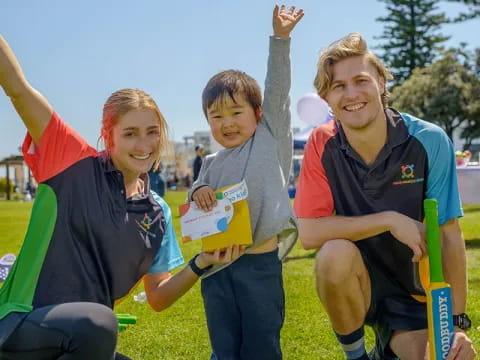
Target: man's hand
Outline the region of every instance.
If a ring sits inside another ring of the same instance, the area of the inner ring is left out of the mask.
[[[286,9],[286,5],[280,5],[282,6],[275,5],[273,13],[273,31],[275,36],[290,38],[290,33],[296,25],[302,18],[304,14],[303,8],[295,12],[295,6],[291,6],[287,11]]]
[[[200,208],[205,211],[211,211],[213,207],[217,205],[217,202],[215,193],[213,189],[209,186],[204,186],[196,190],[192,196],[192,198],[196,204],[198,208]]]
[[[240,256],[244,254],[245,248],[246,247],[238,245],[234,245],[229,247],[222,251],[218,249],[213,252],[204,252],[200,253],[195,262],[198,267],[202,269],[210,265],[217,264],[226,264],[231,262],[235,260]]]
[[[399,241],[406,245],[412,250],[414,254],[412,258],[412,262],[418,262],[421,258],[427,254],[427,250],[425,236],[426,230],[424,224],[398,212],[389,212],[389,216],[392,216],[392,219],[390,229],[391,234]]]
[[[468,337],[466,333],[461,330],[456,330],[455,335],[452,346],[446,360],[470,360],[475,359],[477,353],[474,347],[472,341]]]

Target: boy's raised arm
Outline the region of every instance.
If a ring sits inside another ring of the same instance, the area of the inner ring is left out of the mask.
[[[0,85],[4,90],[7,96],[9,96],[17,112],[23,121],[33,139],[37,145],[52,115],[53,111],[47,100],[28,83],[18,62],[13,52],[4,38],[0,34]]]
[[[295,6],[291,6],[287,11],[285,5],[278,6],[276,4],[273,11],[273,28],[274,36],[289,38],[291,32],[296,25],[302,18],[304,14],[303,8],[295,12]]]
[[[290,131],[290,101],[289,97],[291,72],[290,67],[290,33],[296,25],[302,18],[304,14],[303,9],[296,11],[294,5],[287,10],[285,5],[280,6],[276,5],[273,11],[272,23],[273,27],[273,35],[270,41],[270,46],[267,73],[265,85],[264,101],[262,107],[264,118],[273,135],[277,138],[285,137]]]

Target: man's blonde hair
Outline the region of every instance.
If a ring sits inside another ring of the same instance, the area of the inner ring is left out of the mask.
[[[381,98],[384,109],[388,106],[388,99],[390,94],[386,85],[388,80],[394,79],[392,75],[379,58],[368,49],[366,42],[360,33],[350,33],[331,44],[321,53],[317,65],[317,73],[314,81],[314,85],[319,95],[325,99],[331,87],[333,74],[333,65],[341,60],[355,56],[365,56],[377,71],[380,78],[384,80],[384,88]]]

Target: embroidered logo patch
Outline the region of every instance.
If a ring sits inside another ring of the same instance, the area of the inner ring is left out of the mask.
[[[414,164],[409,164],[411,165],[402,165],[401,168],[401,176],[402,180],[415,178],[414,171]]]
[[[414,171],[415,165],[413,164],[405,164],[407,165],[402,165],[400,166],[401,176],[401,180],[397,181],[395,181],[391,184],[395,185],[399,185],[416,183],[425,181],[424,180],[424,178],[416,178],[415,175]]]
[[[151,219],[149,215],[146,212],[142,218],[139,222],[136,218],[135,221],[144,235],[144,240],[147,247],[147,248],[151,248],[151,243],[149,237],[156,238],[156,234],[150,231],[150,228],[157,222],[158,218],[154,220]]]
[[[147,215],[149,214],[144,214],[144,216],[140,223],[143,227],[145,231],[147,231],[149,230],[152,223],[152,219]]]

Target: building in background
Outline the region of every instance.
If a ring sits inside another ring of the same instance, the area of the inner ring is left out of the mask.
[[[12,199],[12,193],[21,194],[27,194],[34,195],[37,185],[29,169],[26,164],[22,155],[12,155],[0,160],[0,168],[4,169],[5,176],[0,178],[0,191],[4,197],[8,200]]]

